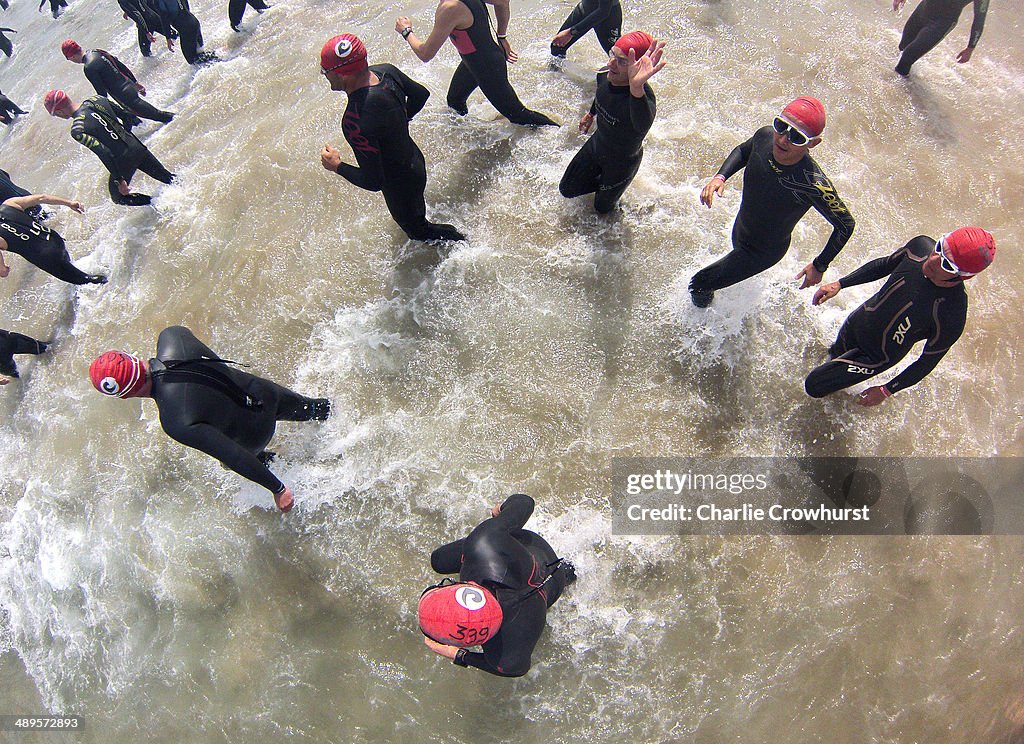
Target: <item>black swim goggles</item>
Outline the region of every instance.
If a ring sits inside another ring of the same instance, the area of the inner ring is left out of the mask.
[[[808,144],[811,138],[809,137],[783,118],[776,116],[773,122],[773,127],[775,132],[780,135],[785,135],[794,146],[800,147]]]
[[[443,588],[443,587],[471,583],[464,581],[457,581],[449,577],[446,577],[437,583],[429,586],[421,592],[421,598],[434,589]]]

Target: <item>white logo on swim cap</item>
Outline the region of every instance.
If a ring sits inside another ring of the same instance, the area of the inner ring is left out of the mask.
[[[337,57],[343,59],[351,54],[353,47],[351,41],[348,39],[342,39],[335,47],[335,53]]]
[[[108,395],[117,395],[121,389],[119,383],[112,377],[109,376],[104,378],[100,383],[101,392]]]
[[[464,608],[471,611],[476,611],[482,609],[486,603],[486,598],[482,590],[476,587],[470,586],[466,586],[458,589],[455,594],[456,601]]]

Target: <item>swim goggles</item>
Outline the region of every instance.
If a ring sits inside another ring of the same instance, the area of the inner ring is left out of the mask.
[[[774,131],[780,135],[785,135],[793,145],[800,147],[808,144],[811,138],[809,137],[794,126],[779,116],[776,116],[773,122]]]
[[[950,259],[946,253],[945,246],[945,241],[946,235],[943,235],[936,243],[934,253],[940,257],[940,265],[943,270],[949,273],[962,277],[970,277],[976,274],[964,271],[959,269],[957,265]]]

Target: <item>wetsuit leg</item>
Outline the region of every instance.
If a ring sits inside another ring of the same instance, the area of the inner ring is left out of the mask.
[[[132,192],[126,196],[121,194],[118,189],[118,180],[112,173],[108,179],[108,190],[113,202],[116,204],[128,206],[143,206],[151,203],[151,197],[147,194]],[[127,180],[129,184],[131,176]],[[135,173],[133,168],[132,174]]]
[[[593,144],[594,140],[590,138],[581,148],[573,158],[566,170],[559,184],[560,193],[567,198],[573,198],[583,195],[596,192],[600,186],[602,171],[601,164],[596,154],[596,149]]]
[[[810,397],[820,398],[868,379],[888,369],[892,365],[876,363],[870,360],[857,349],[853,349],[815,368],[805,379],[805,390]]]
[[[0,51],[3,51],[5,55],[9,57],[12,55],[13,45],[10,39],[9,39],[0,32]]]
[[[194,15],[187,11],[181,10],[173,21],[173,25],[179,35],[179,43],[183,56],[189,64],[195,63],[199,56],[199,49],[202,45],[202,39],[200,23]]]
[[[559,29],[559,33],[572,27],[582,19],[586,14],[581,3],[575,7]],[[568,49],[578,41],[580,37],[573,37],[566,45],[561,47],[551,44],[550,49],[551,55],[558,57],[565,57]]]
[[[155,121],[166,123],[170,122],[174,116],[172,113],[160,110],[141,97],[137,91],[131,89],[127,89],[118,93],[117,100],[139,117]]]
[[[246,6],[246,0],[229,0],[228,7],[228,14],[230,26],[233,30],[238,31],[238,27],[243,19]]]
[[[50,241],[50,245],[44,250],[32,255],[22,254],[24,258],[37,267],[57,278],[71,284],[80,285],[94,283],[105,283],[106,279],[100,275],[88,275],[73,265],[69,254],[62,238],[53,234]]]
[[[488,100],[499,112],[513,123],[528,126],[560,126],[544,114],[527,109],[517,96],[508,79],[506,62],[503,57],[492,61],[478,56],[481,52],[476,52],[463,58],[452,79],[448,93],[448,105],[461,115],[468,113],[467,98],[477,86]]]
[[[733,234],[733,250],[721,259],[696,273],[691,280],[689,287],[691,294],[711,293],[716,290],[730,286],[749,278],[775,265],[785,256],[789,246],[788,242],[782,246],[771,248],[760,248],[753,250],[739,243]]]
[[[272,410],[276,421],[297,421],[324,420],[330,415],[330,404],[328,399],[321,398],[315,399],[300,395],[282,386],[262,378],[252,377],[248,392],[259,399],[266,410]]]
[[[461,568],[465,539],[463,538],[440,547],[432,552],[431,557],[431,567],[436,573],[443,574],[451,574],[458,573]]]
[[[468,112],[468,97],[478,86],[477,80],[464,60],[462,60],[456,69],[451,81],[447,95],[447,105],[460,115],[465,116]]]
[[[152,56],[152,50],[150,41],[146,31],[142,25],[137,24],[137,35],[139,48],[141,53],[144,57],[148,57]]]
[[[904,28],[899,47],[902,54],[896,68],[897,73],[905,76],[909,74],[912,65],[933,48],[955,27],[958,19],[935,15],[926,0],[915,9]]]
[[[641,163],[642,151],[633,157],[604,163],[600,186],[595,197],[595,210],[601,214],[610,213],[616,206],[618,201],[637,173]]]
[[[137,168],[151,177],[163,183],[168,184],[172,183],[175,177],[174,174],[167,170],[153,154],[147,149]]]
[[[13,358],[13,354],[29,354],[38,355],[44,353],[47,349],[48,345],[25,335],[0,329],[0,373],[16,378],[20,376]]]
[[[390,213],[395,221],[411,239],[427,241],[456,241],[465,240],[465,236],[452,225],[431,223],[426,220],[424,193],[427,179],[424,159],[420,153],[404,177],[388,183],[382,190]]]
[[[529,530],[522,529],[512,532],[513,537],[525,547],[532,555],[538,570],[541,574],[541,581],[550,574],[551,577],[540,592],[545,599],[547,607],[551,607],[561,595],[568,583],[568,572],[561,563],[556,567],[550,566],[559,560],[553,548],[539,535]]]

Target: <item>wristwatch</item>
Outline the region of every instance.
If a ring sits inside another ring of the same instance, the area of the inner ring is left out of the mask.
[[[407,39],[413,31],[413,26],[408,26],[400,32],[403,38],[403,39]]]

